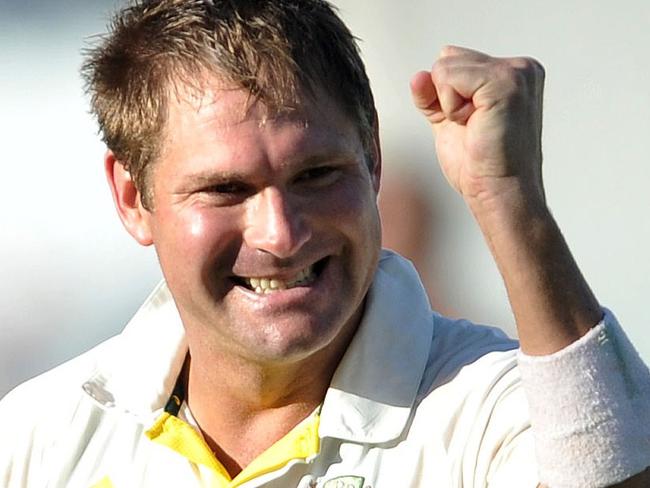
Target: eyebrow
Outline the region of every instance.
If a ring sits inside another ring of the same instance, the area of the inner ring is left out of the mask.
[[[339,163],[351,160],[356,160],[356,155],[354,152],[341,150],[337,150],[329,153],[317,153],[302,160],[296,162],[295,167],[297,169],[311,168],[325,163]],[[291,164],[293,160],[289,159],[283,164]]]
[[[240,183],[244,183],[248,182],[246,174],[234,171],[213,171],[207,170],[185,176],[177,187],[174,193],[179,194],[184,194],[189,193],[198,189],[225,184]]]
[[[221,171],[217,172],[211,171],[207,171],[189,175],[183,179],[183,183],[189,183],[202,185],[209,184],[213,184],[222,182],[243,181],[246,179],[246,175],[243,173],[229,171],[225,172]]]
[[[222,171],[206,170],[200,172],[188,175],[182,179],[182,187],[191,186],[202,186],[213,185],[222,183],[243,182],[250,180],[251,174],[235,171]],[[356,160],[356,156],[353,152],[345,151],[337,151],[329,154],[316,154],[300,161],[295,164],[295,170],[299,171],[303,169],[312,168],[317,166],[323,163],[330,162],[335,164],[354,159]],[[292,164],[291,159],[281,164],[288,165]]]

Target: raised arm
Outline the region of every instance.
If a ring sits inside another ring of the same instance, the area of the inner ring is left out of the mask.
[[[494,58],[478,52],[456,47],[446,47],[430,72],[420,72],[412,79],[412,90],[415,103],[428,119],[434,131],[438,156],[443,172],[454,189],[461,194],[479,225],[503,277],[516,321],[523,352],[533,355],[554,353],[582,336],[601,319],[600,307],[578,269],[546,204],[542,179],[542,157],[541,142],[544,71],[540,64],[529,58]]]
[[[549,355],[562,350],[582,337],[601,320],[604,313],[580,272],[546,203],[542,178],[542,154],[541,143],[544,70],[537,61],[527,58],[495,58],[476,51],[451,46],[445,47],[431,70],[417,73],[410,82],[414,102],[430,123],[434,133],[439,162],[451,186],[462,196],[480,227],[503,278],[516,322],[522,351],[529,356]],[[650,486],[650,470],[614,486],[623,487]]]

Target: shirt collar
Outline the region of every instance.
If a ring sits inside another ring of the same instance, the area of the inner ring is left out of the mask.
[[[428,299],[417,273],[410,262],[391,252],[384,251],[366,301],[366,307],[361,324],[337,369],[325,398],[321,415],[320,437],[332,437],[367,443],[384,443],[399,437],[405,428],[411,413],[429,355],[433,333],[432,316]]]
[[[133,317],[120,335],[115,338],[110,346],[103,349],[95,372],[83,386],[84,391],[105,408],[118,408],[148,420],[156,412],[163,408],[168,399],[182,368],[188,349],[183,326],[172,296],[163,280],[153,291]]]
[[[428,357],[433,332],[430,308],[425,292],[414,268],[409,262],[393,253],[384,251],[367,297],[364,316],[357,332],[336,371],[323,405],[319,435],[370,443],[386,442],[400,436],[409,418]],[[142,418],[145,422],[162,409],[169,398],[188,351],[184,331],[173,297],[163,281],[156,288],[110,347],[105,348],[96,371],[83,386],[85,392],[106,408],[116,407]]]

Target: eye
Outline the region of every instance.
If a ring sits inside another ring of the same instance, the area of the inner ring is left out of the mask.
[[[233,205],[245,200],[253,191],[249,185],[239,181],[225,181],[218,183],[212,184],[201,189],[198,193],[201,196],[212,204],[218,206],[229,205]]]
[[[310,168],[298,174],[295,182],[322,186],[327,185],[335,182],[340,175],[341,171],[339,168],[332,166],[317,166],[319,167]]]
[[[204,189],[203,192],[220,194],[229,195],[233,195],[245,193],[248,189],[246,185],[240,182],[225,182],[213,185],[212,185]]]

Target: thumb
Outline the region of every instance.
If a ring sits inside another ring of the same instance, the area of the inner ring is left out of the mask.
[[[436,88],[431,77],[431,73],[427,71],[420,71],[411,78],[410,86],[413,103],[423,114],[431,124],[440,123],[445,118],[441,108]]]

